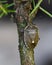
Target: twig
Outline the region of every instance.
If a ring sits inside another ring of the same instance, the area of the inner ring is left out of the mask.
[[[35,9],[35,1],[34,0],[31,2],[33,2],[33,6]]]
[[[7,7],[6,5],[7,8],[13,6],[15,4],[13,3],[9,4]]]
[[[41,11],[42,11],[46,14],[52,18],[52,14],[50,14],[47,10],[43,9],[41,6],[39,7]]]
[[[48,4],[50,5],[50,0],[48,0]]]
[[[0,8],[6,15],[7,13],[7,12],[3,6],[1,5],[0,4]]]
[[[1,19],[2,17],[4,14],[5,13],[1,13],[0,16]]]
[[[0,3],[6,3],[8,1],[0,1]]]
[[[31,16],[38,8],[42,2],[44,0],[40,0],[36,5],[32,11],[29,15],[30,18]]]

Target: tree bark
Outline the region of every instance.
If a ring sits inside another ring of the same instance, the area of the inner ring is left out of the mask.
[[[14,0],[16,12],[15,14],[15,18],[17,26],[19,37],[19,54],[20,52],[21,65],[35,65],[34,60],[34,48],[37,44],[38,38],[39,40],[38,33],[35,40],[37,40],[36,43],[33,44],[28,42],[29,43],[25,43],[24,38],[25,37],[24,34],[25,32],[24,31],[25,27],[29,24],[27,23],[30,23],[31,19],[29,18],[29,14],[32,8],[31,1],[29,0]],[[35,28],[36,28],[36,27],[35,26]],[[34,46],[34,47],[33,48],[33,46]]]

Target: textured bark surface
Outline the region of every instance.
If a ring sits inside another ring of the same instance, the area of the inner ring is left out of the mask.
[[[29,14],[32,8],[31,3],[31,1],[29,0],[14,0],[15,4],[16,13],[15,16],[17,26],[19,35],[19,49],[21,62],[21,65],[35,65],[34,60],[34,48],[37,44],[39,38],[38,36],[38,32],[37,35],[34,37],[36,37],[34,41],[36,42],[34,43],[30,42],[32,43],[28,42],[28,43],[24,41],[24,36],[25,38],[24,34],[25,32],[24,31],[25,27],[29,24],[27,23],[30,22]],[[29,37],[28,39],[30,39]],[[37,41],[35,41],[36,39]],[[34,47],[33,48],[33,46],[34,46]]]

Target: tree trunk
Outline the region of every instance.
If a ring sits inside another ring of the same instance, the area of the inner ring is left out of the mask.
[[[27,41],[29,39],[31,41],[30,38],[27,38],[24,40],[25,37],[25,35],[24,36],[25,32],[24,32],[24,29],[26,28],[26,25],[28,27],[28,22],[30,23],[31,19],[29,18],[29,13],[30,13],[30,11],[31,11],[32,7],[31,7],[32,5],[31,5],[31,1],[30,0],[28,1],[28,0],[14,0],[15,4],[16,13],[15,13],[15,20],[16,20],[17,28],[18,29],[18,34],[19,34],[19,52],[20,52],[21,65],[35,65],[35,63],[34,63],[34,48],[37,45],[38,39],[40,38],[38,37],[38,32],[37,35],[35,35],[36,38],[35,39],[34,41],[36,42],[34,44],[30,42],[25,42],[25,40]],[[33,26],[30,25],[31,27],[30,28],[32,27],[34,30],[37,28],[35,27],[35,29],[33,28]],[[27,35],[28,36],[28,35]],[[27,39],[27,40],[26,40]],[[35,40],[36,40],[36,41]]]

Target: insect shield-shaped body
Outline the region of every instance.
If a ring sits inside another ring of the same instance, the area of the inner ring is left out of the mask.
[[[37,44],[39,40],[38,30],[37,26],[36,26],[33,24],[28,24],[28,27],[27,25],[24,31],[24,41],[27,48],[33,49]]]

